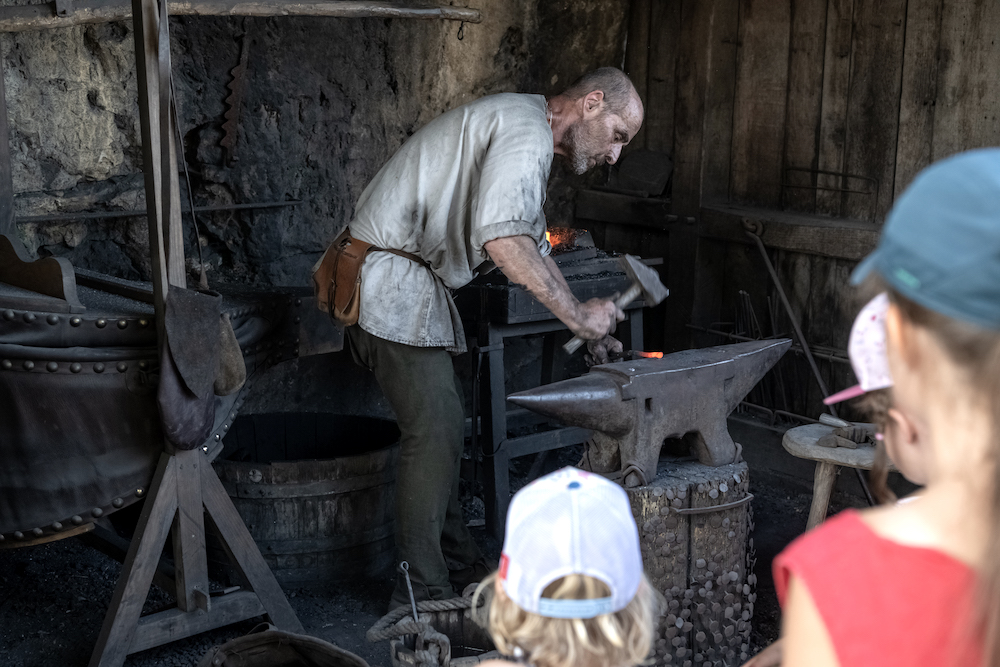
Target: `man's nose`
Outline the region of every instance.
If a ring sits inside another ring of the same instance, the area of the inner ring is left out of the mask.
[[[622,145],[618,144],[614,144],[611,149],[608,155],[607,160],[608,164],[615,164],[620,156]]]

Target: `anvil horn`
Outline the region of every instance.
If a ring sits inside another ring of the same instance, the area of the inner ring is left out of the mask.
[[[629,412],[622,407],[621,383],[611,375],[590,373],[585,375],[509,395],[507,400],[517,405],[562,422],[615,435],[625,434],[633,427]]]

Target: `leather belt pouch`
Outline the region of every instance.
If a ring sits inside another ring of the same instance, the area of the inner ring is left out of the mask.
[[[359,318],[360,302],[361,267],[367,254],[374,246],[350,236],[349,229],[345,229],[328,248],[314,270],[313,279],[316,297],[320,310],[329,313],[331,317],[344,327],[354,325]]]

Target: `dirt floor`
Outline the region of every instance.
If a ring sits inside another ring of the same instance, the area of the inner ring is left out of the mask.
[[[71,667],[87,665],[121,567],[119,563],[73,538],[29,548],[0,550],[0,665],[7,667]],[[757,556],[758,596],[753,623],[754,650],[774,640],[779,632],[779,613],[770,572],[771,559],[804,529],[812,494],[802,480],[763,471],[751,472],[755,529],[753,537]],[[365,631],[384,614],[392,585],[390,574],[382,578],[339,585],[288,588],[285,593],[307,632],[355,653],[374,666],[389,667],[387,643],[369,644],[364,637]],[[250,631],[260,619],[240,623],[128,657],[127,667],[193,667],[210,648]],[[579,459],[577,451],[568,447],[545,462],[543,473]],[[533,461],[530,457],[514,460],[513,486],[523,485]],[[477,527],[473,531],[482,548],[493,558],[499,557],[500,545]],[[831,506],[831,513],[863,502],[855,496],[837,492]],[[171,599],[155,587],[146,603],[146,613],[165,606]],[[479,499],[467,503],[468,514],[482,513]]]

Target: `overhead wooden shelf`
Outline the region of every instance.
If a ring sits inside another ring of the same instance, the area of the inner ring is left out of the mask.
[[[747,221],[763,225],[762,239],[766,247],[857,261],[869,254],[877,245],[881,230],[879,225],[861,221],[727,204],[704,205],[700,210],[698,228],[700,235],[741,243],[749,243],[741,223]]]
[[[381,18],[437,19],[478,23],[483,20],[479,9],[425,3],[353,0],[322,0],[310,2],[270,0],[168,0],[169,15],[226,16],[303,16],[357,18],[375,17]],[[132,15],[131,0],[60,0],[44,4],[7,7],[0,8],[0,32],[17,32],[66,27],[83,24],[130,20]]]

